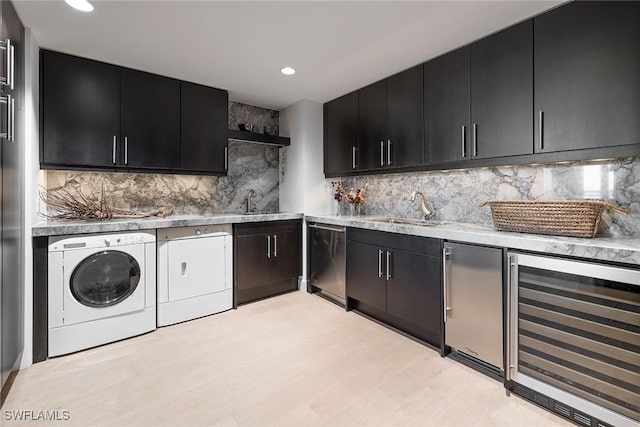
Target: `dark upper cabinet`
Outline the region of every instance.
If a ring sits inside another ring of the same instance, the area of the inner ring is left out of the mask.
[[[581,1],[571,3],[534,18],[534,49],[535,151],[541,153],[640,143],[640,27],[640,1]]]
[[[393,167],[412,166],[421,164],[423,155],[423,66],[420,65],[395,75],[387,79],[388,89],[387,114],[388,132],[387,165]]]
[[[424,121],[425,133],[424,150],[425,154],[424,163],[429,164],[437,164],[466,159],[469,155],[468,141],[470,118],[470,48],[466,46],[446,54],[424,64]]]
[[[222,90],[190,83],[180,82],[180,134],[181,150],[180,155],[181,163],[180,167],[187,170],[225,173],[228,165],[227,151],[228,141],[227,135],[228,129],[228,93]]]
[[[225,174],[227,169],[228,107],[228,95],[225,91],[64,54],[41,50],[41,121],[40,162],[42,168],[99,169],[180,172],[211,174]]]
[[[172,169],[180,167],[180,85],[179,81],[151,74],[129,70],[121,70],[121,130],[123,142],[123,164],[128,167],[139,168]]]
[[[385,166],[385,153],[387,141],[387,80],[383,80],[359,90],[358,95],[358,117],[359,165],[360,169],[371,169],[380,168]]]
[[[422,162],[422,121],[423,71],[420,65],[363,88],[358,93],[359,100],[358,117],[359,143],[360,155],[360,169],[376,169],[386,167],[399,167],[417,165]]]
[[[470,158],[485,158],[531,154],[533,150],[533,122],[532,118],[533,98],[533,22],[529,20],[473,43],[470,48],[471,98]]]
[[[358,155],[357,151],[358,143],[358,92],[351,93],[324,104],[324,171],[326,175],[337,175],[342,173],[354,171],[358,166]]]
[[[48,164],[78,166],[114,167],[119,161],[118,156],[121,152],[120,141],[120,71],[118,67],[81,58],[43,50],[41,54],[42,125],[41,146],[41,163]]]
[[[298,277],[301,273],[301,250],[302,240],[301,221],[297,220],[281,221],[238,224],[234,226],[235,243],[234,248],[234,276],[236,305],[275,295],[284,292],[297,289],[298,285]]]

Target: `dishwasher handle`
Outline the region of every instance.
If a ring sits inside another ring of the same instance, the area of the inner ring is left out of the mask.
[[[309,224],[308,227],[311,228],[329,231],[341,233],[345,233],[345,228],[343,227],[331,227],[322,225],[314,224]]]

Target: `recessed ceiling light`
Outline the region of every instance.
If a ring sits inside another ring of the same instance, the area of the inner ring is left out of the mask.
[[[80,11],[86,12],[90,12],[94,10],[94,9],[93,5],[86,0],[64,0],[68,5]]]
[[[288,67],[284,67],[280,70],[282,74],[287,75],[291,75],[295,74],[296,70],[294,68],[290,67],[286,66]]]

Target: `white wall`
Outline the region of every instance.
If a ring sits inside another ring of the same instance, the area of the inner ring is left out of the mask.
[[[280,149],[280,160],[281,170],[279,188],[280,211],[287,212],[299,212],[307,214],[326,214],[332,211],[333,205],[323,171],[323,108],[322,104],[306,100],[302,100],[280,112],[280,134],[291,138],[291,146]],[[300,287],[301,291],[306,291],[307,266],[305,253],[303,257],[303,275]],[[306,249],[306,233],[303,233],[303,248]]]
[[[25,137],[24,162],[24,197],[23,201],[24,223],[24,304],[24,347],[21,368],[32,366],[33,340],[33,310],[33,279],[32,234],[32,226],[40,220],[38,214],[39,205],[38,200],[38,192],[42,174],[39,169],[39,63],[38,45],[30,28],[25,28],[24,46],[25,50],[25,62],[24,125]]]
[[[281,168],[285,172],[280,177],[280,211],[301,212],[307,214],[324,214],[331,213],[334,209],[333,202],[330,197],[330,191],[323,172],[323,108],[322,104],[306,100],[302,100],[280,112],[280,134],[291,137],[291,145],[287,148],[281,149]]]

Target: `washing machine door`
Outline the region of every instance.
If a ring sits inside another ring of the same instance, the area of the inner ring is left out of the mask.
[[[144,254],[144,245],[132,245],[95,251],[78,251],[65,253],[65,268],[64,325],[83,322],[137,311],[145,309]]]

